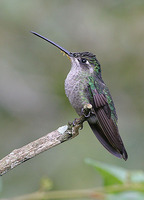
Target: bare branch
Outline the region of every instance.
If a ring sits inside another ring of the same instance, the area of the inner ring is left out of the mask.
[[[56,199],[77,199],[92,198],[100,200],[104,200],[106,196],[105,195],[104,193],[100,191],[100,192],[94,189],[84,189],[82,190],[76,190],[60,191],[43,191],[45,192],[39,191],[34,193],[28,194],[22,196],[16,197],[5,199],[0,199],[3,200],[42,200],[40,199],[46,200],[51,199],[49,200]]]
[[[79,130],[82,126],[83,122],[87,119],[86,118],[85,116],[91,111],[92,107],[92,105],[90,104],[88,104],[84,106],[83,111],[83,115],[76,119],[74,125],[73,123],[60,127],[56,130],[51,132],[44,136],[24,146],[18,149],[13,150],[12,152],[2,159],[0,161],[0,174],[1,176],[17,166],[28,160],[45,151],[55,146],[75,137],[79,134]]]
[[[112,195],[119,193],[132,191],[139,192],[144,192],[144,188],[143,183],[128,183],[121,185],[122,184],[116,185],[112,185],[103,187],[99,187],[91,189],[72,190],[68,190],[62,191],[63,190],[57,191],[39,191],[21,196],[5,199],[0,199],[3,200],[39,200],[44,199],[42,200],[55,199],[83,199],[87,198],[92,199],[102,200],[106,199],[107,195],[110,194],[114,194]],[[117,196],[115,196],[115,199],[117,199]]]

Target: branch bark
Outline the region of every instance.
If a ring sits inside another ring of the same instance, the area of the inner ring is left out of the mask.
[[[83,115],[78,118],[73,122],[75,123],[68,123],[68,125],[65,125],[50,133],[18,149],[13,150],[13,151],[2,159],[0,161],[0,176],[4,175],[6,173],[10,170],[21,164],[26,161],[47,150],[55,146],[75,137],[79,134],[79,129],[82,128],[83,122],[86,121],[86,115],[91,111],[92,107],[92,105],[90,104],[86,104],[83,109]]]

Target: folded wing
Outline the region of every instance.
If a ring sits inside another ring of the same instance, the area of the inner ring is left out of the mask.
[[[99,140],[108,151],[114,155],[120,158],[122,158],[126,160],[128,157],[127,153],[124,146],[121,138],[119,134],[118,128],[116,124],[114,122],[111,115],[111,110],[108,103],[106,98],[104,94],[99,94],[96,89],[92,89],[94,90],[91,90],[93,97],[93,105],[96,115],[98,119],[98,123],[94,124],[90,123],[90,120],[88,120],[89,124],[91,127],[94,133]]]

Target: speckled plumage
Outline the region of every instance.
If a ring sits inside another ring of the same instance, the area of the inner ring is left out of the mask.
[[[99,94],[104,94],[106,97],[108,103],[111,110],[111,113],[114,121],[117,125],[117,117],[115,107],[111,96],[108,88],[103,81],[101,75],[101,68],[99,63],[96,58],[92,53],[87,52],[84,52],[80,53],[74,53],[75,57],[71,58],[72,62],[72,66],[70,72],[69,72],[65,81],[65,90],[66,94],[69,99],[70,102],[76,110],[79,115],[81,114],[81,110],[84,105],[84,104],[89,103],[89,98],[93,99],[92,93],[88,90],[87,90],[89,86],[92,91],[96,89],[97,90]],[[76,63],[76,60],[74,61],[75,58],[77,59],[79,59],[83,58],[87,59],[90,64],[91,71],[85,66],[80,66],[79,63]]]
[[[82,109],[85,104],[91,103],[93,107],[93,111],[90,116],[87,120],[94,133],[96,136],[106,149],[114,155],[120,158],[124,158],[126,160],[128,156],[118,131],[116,110],[110,93],[108,88],[102,79],[101,74],[101,67],[98,61],[95,56],[91,53],[87,52],[80,53],[73,53],[73,57],[70,57],[72,65],[70,70],[65,81],[65,91],[68,98],[71,104],[79,115],[81,115]],[[82,62],[84,59],[84,63]]]

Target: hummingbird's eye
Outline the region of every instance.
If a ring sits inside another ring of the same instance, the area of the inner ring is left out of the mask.
[[[82,58],[81,61],[82,63],[86,63],[87,60],[84,58]]]

